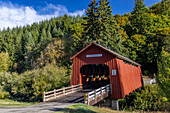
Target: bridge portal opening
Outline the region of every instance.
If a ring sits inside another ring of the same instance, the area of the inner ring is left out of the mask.
[[[80,70],[80,72],[82,76],[83,89],[84,88],[98,88],[106,85],[110,83],[109,68],[110,67],[104,64],[89,64],[87,65],[83,65]]]

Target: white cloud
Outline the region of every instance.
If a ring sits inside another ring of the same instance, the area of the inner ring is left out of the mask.
[[[81,10],[83,11],[80,10],[78,11],[73,12],[75,13],[68,13],[69,15],[74,16],[80,15],[81,16],[85,14],[85,10]]]
[[[21,26],[29,24],[30,25],[35,22],[38,22],[42,20],[49,19],[53,17],[56,17],[61,16],[65,14],[72,15],[70,16],[75,16],[80,15],[80,16],[84,15],[85,11],[83,10],[73,12],[69,12],[65,6],[59,5],[56,6],[52,4],[47,4],[47,6],[41,10],[43,11],[47,11],[48,13],[48,10],[52,10],[52,14],[46,14],[42,15],[38,14],[36,10],[31,7],[27,6],[20,6],[14,5],[10,3],[9,4],[2,2],[0,2],[0,29],[3,30],[1,29],[9,27],[12,28],[17,26]]]

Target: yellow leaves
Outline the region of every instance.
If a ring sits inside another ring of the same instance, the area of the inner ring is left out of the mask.
[[[133,41],[134,42],[137,44],[143,45],[147,42],[145,42],[146,38],[145,36],[138,34],[134,34],[136,35],[131,36],[131,38]]]
[[[170,36],[170,28],[159,28],[155,31],[158,33],[162,35]]]
[[[81,38],[78,38],[82,36],[82,33],[84,29],[82,25],[80,24],[82,23],[76,23],[71,26],[72,33],[73,31],[73,36],[77,39],[79,40]]]
[[[121,37],[124,41],[128,39],[128,35],[125,33],[127,32],[122,29],[119,29],[119,34],[120,32]]]
[[[117,22],[118,27],[119,26],[125,26],[127,24],[128,18],[127,16],[118,16],[115,18]]]
[[[2,52],[0,54],[0,71],[8,71],[9,69],[10,59],[9,61],[9,56],[7,52],[6,53]]]

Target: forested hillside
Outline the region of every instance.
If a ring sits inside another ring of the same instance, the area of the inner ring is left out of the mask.
[[[27,70],[44,69],[45,66],[53,65],[57,65],[57,67],[63,68],[67,70],[65,75],[69,75],[72,63],[70,59],[72,56],[90,43],[93,42],[100,44],[121,54],[134,60],[142,65],[142,70],[143,74],[151,76],[155,73],[158,74],[158,63],[162,63],[163,54],[164,50],[168,55],[170,51],[169,47],[170,41],[170,4],[167,0],[163,0],[160,2],[149,7],[146,7],[143,0],[135,0],[135,6],[132,12],[122,15],[112,15],[112,11],[114,11],[109,4],[110,2],[107,0],[96,2],[98,1],[94,0],[87,6],[86,15],[82,17],[79,16],[75,17],[66,15],[49,20],[45,20],[38,23],[35,23],[30,26],[18,27],[11,29],[10,28],[0,31],[0,72],[14,72],[26,76],[25,72],[32,73]],[[24,95],[23,92],[17,92],[16,89],[10,89],[9,91],[9,86],[3,88],[17,97],[20,95]],[[36,96],[40,94],[43,91],[48,89],[43,89],[46,87],[41,87],[42,89],[36,89],[37,93]],[[25,97],[30,97],[32,96],[26,93]],[[1,83],[2,87],[5,83]],[[54,84],[51,88],[55,88]],[[4,74],[0,75],[4,77]],[[19,91],[22,88],[18,88]]]

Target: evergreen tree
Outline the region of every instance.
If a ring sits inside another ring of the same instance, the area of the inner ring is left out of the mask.
[[[86,11],[85,11],[87,15],[87,16],[83,18],[88,22],[86,24],[82,24],[85,26],[84,31],[85,29],[84,37],[86,38],[86,42],[88,43],[93,41],[96,40],[97,36],[96,37],[96,32],[97,30],[96,29],[98,25],[97,26],[98,22],[98,18],[97,20],[98,15],[96,14],[97,10],[97,4],[96,0],[91,0],[91,2],[88,6]]]
[[[112,39],[111,35],[113,27],[112,25],[115,25],[115,22],[111,13],[112,13],[111,8],[109,5],[110,1],[108,3],[108,0],[103,0],[99,1],[99,7],[97,11],[98,19],[98,24],[97,28],[98,26],[97,33],[97,43],[103,43],[107,48],[109,41],[110,40]]]
[[[51,24],[49,24],[47,30],[47,37],[48,39],[52,39],[51,30]]]
[[[45,28],[43,28],[40,36],[40,42],[43,42],[46,38],[47,40],[47,36]]]
[[[135,7],[133,8],[134,10],[132,12],[132,16],[130,16],[130,19],[129,17],[131,24],[130,22],[130,26],[129,24],[126,29],[128,30],[128,35],[131,36],[137,34],[143,34],[144,32],[144,30],[147,26],[147,22],[145,18],[145,13],[147,12],[144,2],[144,0],[135,0]]]
[[[135,7],[133,9],[132,14],[138,15],[141,14],[145,13],[147,9],[146,8],[144,2],[144,0],[135,0]]]
[[[97,2],[92,0],[89,6],[87,12],[86,10],[87,15],[85,18],[85,19],[87,22],[87,24],[85,24],[85,32],[86,30],[85,38],[88,43],[93,42],[97,43],[109,48],[118,52],[124,55],[126,55],[127,51],[125,47],[123,45],[123,40],[122,40],[119,32],[120,28],[117,25],[115,20],[114,19],[113,14],[112,16],[111,6],[109,6],[110,2],[111,1],[106,0],[103,0],[99,1],[99,6],[97,7]]]

